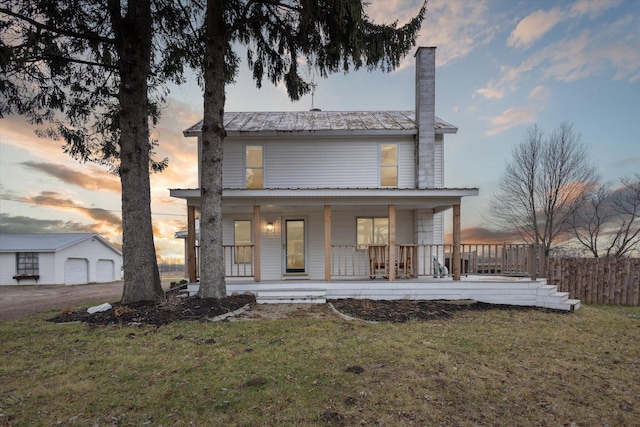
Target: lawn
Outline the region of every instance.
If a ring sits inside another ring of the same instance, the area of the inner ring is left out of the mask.
[[[501,310],[457,313],[453,318],[441,321],[397,323],[368,323],[331,318],[303,318],[230,322],[180,322],[161,327],[131,326],[90,327],[84,324],[50,324],[44,315],[0,324],[1,355],[0,374],[0,425],[21,426],[77,425],[82,426],[230,426],[417,425],[475,426],[479,425],[632,426],[640,421],[640,307],[586,306],[572,314],[543,311]]]

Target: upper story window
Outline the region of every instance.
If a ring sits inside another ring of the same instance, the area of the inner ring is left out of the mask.
[[[386,245],[388,242],[388,218],[367,218],[359,217],[357,220],[357,246],[378,245]]]
[[[39,275],[39,254],[35,252],[19,252],[16,254],[17,268],[17,275]]]
[[[380,185],[384,187],[397,187],[398,183],[398,148],[397,144],[380,144]]]
[[[252,227],[252,220],[235,220],[234,224],[235,264],[243,263],[251,263]]]
[[[264,188],[264,178],[263,155],[263,146],[259,145],[245,145],[245,166],[246,188],[251,189],[259,189]]]

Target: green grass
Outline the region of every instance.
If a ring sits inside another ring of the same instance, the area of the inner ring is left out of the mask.
[[[55,325],[45,322],[46,315],[0,324],[0,425],[23,426],[77,425],[162,426],[215,425],[227,426],[284,425],[469,425],[636,425],[640,417],[640,308],[585,306],[573,315],[536,311],[463,312],[446,321],[372,324],[331,319],[294,318],[283,320],[228,322],[183,322],[161,327],[90,327],[84,324]]]

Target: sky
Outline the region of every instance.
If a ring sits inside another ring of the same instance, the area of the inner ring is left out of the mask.
[[[450,187],[479,187],[480,196],[462,199],[462,241],[479,242],[498,235],[491,231],[491,217],[487,206],[515,146],[522,141],[527,128],[535,124],[549,134],[566,120],[578,131],[600,173],[602,181],[616,181],[640,171],[640,0],[520,1],[494,0],[429,0],[427,14],[417,41],[417,46],[436,46],[436,115],[459,128],[458,133],[445,138],[445,186]],[[116,244],[122,243],[119,178],[98,165],[77,163],[61,151],[62,143],[36,137],[33,128],[20,116],[11,116],[0,120],[0,232],[97,232]],[[183,137],[182,131],[202,118],[202,92],[193,76],[183,86],[171,86],[161,120],[151,135],[158,140],[157,158],[169,158],[169,168],[151,177],[152,208],[156,249],[161,261],[183,258],[183,243],[173,235],[186,225],[186,202],[168,197],[170,188],[197,188],[196,139]],[[359,71],[322,78],[309,71],[317,85],[312,105],[325,111],[414,110],[414,71],[413,50],[393,73]],[[289,100],[283,86],[265,82],[258,91],[244,62],[234,85],[227,86],[226,111],[290,111],[311,109],[313,98],[309,95],[294,103]],[[419,11],[421,0],[371,0],[366,13],[377,23],[405,22]]]

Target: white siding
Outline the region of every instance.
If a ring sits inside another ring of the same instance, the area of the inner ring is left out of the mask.
[[[36,281],[35,279],[21,280],[19,282],[12,277],[17,274],[16,257],[16,252],[11,252],[9,253],[0,253],[0,285],[33,284],[53,284],[57,283],[55,279],[55,270],[54,253],[39,253],[38,258],[39,274],[40,278]]]
[[[223,188],[245,188],[244,156],[244,143],[224,142],[223,167]]]
[[[436,135],[434,147],[434,157],[435,155],[434,164],[434,184],[436,188],[444,187],[444,154],[443,139],[443,135]]]
[[[433,244],[444,244],[444,212],[439,212],[441,213],[434,214],[433,221],[434,225],[433,230]],[[450,210],[446,212],[451,212]]]
[[[264,151],[265,188],[370,188],[379,187],[379,143],[398,143],[399,188],[415,188],[415,178],[414,143],[413,136],[399,139],[379,138],[329,140],[320,138],[281,140],[250,141],[238,139],[226,142],[225,147],[223,167],[223,184],[225,188],[244,188],[244,171],[243,160],[245,143],[262,143]]]
[[[56,262],[56,253],[51,252],[47,253],[39,253],[39,272],[40,278],[38,282],[40,284],[62,284],[64,281],[58,281],[57,278],[58,274]]]
[[[265,223],[269,221],[274,222],[274,232],[269,234],[264,234],[264,224],[261,224],[261,249],[261,272],[262,280],[270,280],[281,279],[283,275],[283,255],[281,231],[282,227],[279,215],[275,214],[267,214],[262,218],[265,218]]]
[[[307,225],[307,269],[310,279],[320,280],[324,279],[324,213],[316,213],[318,212],[308,215]]]
[[[15,251],[10,253],[4,253],[0,254],[0,285],[33,284],[55,284],[54,257],[54,253],[39,253],[38,258],[39,274],[40,278],[36,281],[35,279],[21,280],[19,282],[12,277],[17,274],[16,257]]]
[[[0,253],[0,285],[6,285],[17,284],[13,277],[16,273],[16,253]]]

